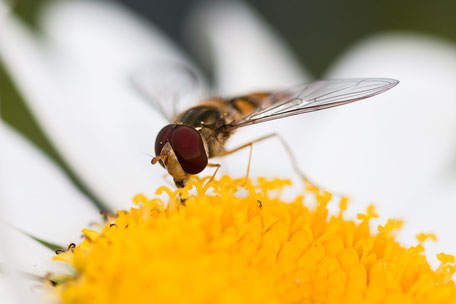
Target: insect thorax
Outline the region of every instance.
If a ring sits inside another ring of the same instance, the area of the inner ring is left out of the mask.
[[[214,157],[224,152],[223,146],[227,138],[219,136],[217,129],[226,124],[226,115],[224,111],[217,106],[209,105],[200,105],[191,108],[183,112],[173,121],[178,124],[185,124],[193,127],[200,132],[204,142],[208,157]]]

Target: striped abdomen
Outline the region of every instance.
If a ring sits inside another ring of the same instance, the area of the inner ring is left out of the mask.
[[[215,129],[223,125],[237,120],[242,117],[247,115],[258,109],[262,105],[263,99],[271,94],[268,93],[258,92],[247,95],[228,99],[214,98],[202,101],[200,105],[190,108],[179,115],[175,120],[175,122],[190,125],[196,128],[204,126],[210,128]]]
[[[242,117],[247,115],[255,111],[262,106],[263,100],[271,94],[267,92],[256,92],[250,94],[229,99],[224,101],[227,106],[231,111],[228,111],[234,116],[232,120],[237,120]]]

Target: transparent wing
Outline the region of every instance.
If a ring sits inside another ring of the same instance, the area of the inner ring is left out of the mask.
[[[259,109],[230,124],[235,127],[240,127],[290,116],[324,109],[342,105],[374,96],[386,91],[397,85],[399,81],[393,79],[383,78],[362,78],[358,79],[323,80],[308,84],[300,85],[281,91],[269,95],[263,100]]]
[[[203,85],[201,80],[195,72],[184,64],[176,63],[171,64],[167,64],[153,65],[143,68],[130,74],[128,80],[137,93],[147,102],[158,111],[170,122],[179,112],[184,107],[183,104],[188,104],[190,99],[194,101],[196,97],[201,91]]]

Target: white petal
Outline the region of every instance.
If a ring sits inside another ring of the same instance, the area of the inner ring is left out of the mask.
[[[390,91],[366,101],[343,107],[330,111],[332,117],[323,133],[329,147],[338,147],[337,151],[326,148],[320,161],[326,166],[322,169],[321,178],[328,183],[351,192],[374,198],[386,198],[407,190],[418,189],[433,180],[448,174],[453,160],[456,123],[456,92],[451,88],[456,78],[456,48],[436,40],[410,36],[394,35],[374,38],[357,46],[335,66],[328,77],[349,77],[386,76],[399,79],[401,83]],[[386,192],[390,193],[385,196],[376,196]]]
[[[40,244],[25,234],[25,232],[51,242],[65,246],[71,242],[79,242],[82,228],[89,227],[90,223],[100,219],[96,208],[80,193],[73,186],[64,174],[47,158],[4,124],[0,122],[0,141],[3,147],[0,151],[0,201],[2,202],[0,216],[0,243],[2,244],[0,262],[3,271],[7,272],[3,281],[11,288],[10,292],[11,296],[18,296],[18,303],[32,303],[32,299],[41,298],[40,282],[30,280],[23,274],[33,274],[42,276],[51,271],[62,273],[69,272],[69,268],[59,262],[52,262],[54,252]]]
[[[2,273],[0,276],[0,286],[3,282],[4,287],[8,289],[8,295],[13,303],[41,303],[44,298],[45,294],[40,278],[51,272],[66,274],[70,274],[71,270],[67,266],[60,262],[52,262],[52,256],[55,254],[50,250],[38,244],[30,238],[15,229],[0,222],[0,240],[3,244],[0,257],[2,268]]]
[[[12,282],[11,284],[10,280],[10,276],[6,274],[2,273],[1,275],[0,273],[0,303],[10,304],[11,303],[19,303],[17,298],[16,298],[14,293],[11,289]]]
[[[72,269],[67,265],[61,262],[52,261],[52,257],[56,255],[53,251],[45,247],[16,229],[0,221],[0,236],[3,243],[5,245],[2,249],[2,254],[6,263],[11,273],[18,274],[18,276],[26,278],[29,275],[34,275],[42,277],[49,273],[69,274],[72,273]]]
[[[174,43],[164,36],[162,32],[121,5],[104,1],[71,0],[54,2],[45,7],[41,19],[43,30],[54,45],[72,59],[81,64],[89,66],[93,70],[105,71],[105,76],[110,77],[109,72],[126,73],[130,69],[141,67],[142,65],[156,62],[177,61],[190,63]]]
[[[456,209],[454,204],[456,201],[456,180],[451,180],[443,181],[440,179],[431,182],[413,196],[410,200],[409,209],[404,216],[405,220],[405,232],[411,234],[417,234],[418,232],[435,233],[438,239],[437,244],[431,243],[427,245],[427,255],[434,266],[439,264],[435,256],[440,252],[444,252],[448,254],[456,255],[456,244],[454,234],[456,227],[454,216]]]
[[[41,302],[37,298],[37,294],[33,294],[34,287],[32,282],[21,277],[15,276],[9,273],[4,273],[4,272],[0,274],[0,303],[5,304],[15,304],[28,303],[32,304]]]
[[[218,89],[225,94],[243,94],[256,89],[265,89],[270,90],[292,85],[309,79],[308,75],[300,66],[286,45],[268,25],[249,6],[239,1],[226,1],[224,2],[210,2],[196,9],[190,21],[195,52],[213,60],[217,85]]]
[[[55,253],[24,234],[25,232],[47,241],[63,245],[80,240],[81,229],[100,218],[97,211],[89,201],[73,187],[66,177],[54,164],[2,123],[0,123],[0,141],[3,147],[0,151],[0,185],[0,201],[2,202],[0,216],[0,241],[2,245],[2,265],[7,265],[14,270],[42,275],[52,270],[61,269],[61,265],[50,260]]]
[[[2,169],[0,173],[0,199],[2,203],[2,211],[0,215],[0,219],[28,233],[48,241],[64,245],[73,241],[79,240],[80,230],[92,222],[99,219],[98,212],[91,202],[75,188],[62,171],[56,167],[54,163],[5,125],[0,122],[0,141],[3,147],[0,151],[0,164]]]
[[[44,46],[19,22],[11,18],[3,22],[1,29],[0,55],[39,121],[57,148],[90,189],[106,202],[116,208],[126,208],[130,203],[131,197],[138,192],[153,193],[157,186],[163,183],[161,168],[149,165],[150,157],[144,153],[153,153],[155,135],[165,121],[152,109],[136,96],[126,81],[129,72],[159,58],[171,58],[182,60],[159,34],[144,28],[145,24],[134,20],[130,14],[123,13],[116,5],[99,2],[71,2],[58,3],[46,17],[48,21],[47,29],[53,39],[54,47]]]
[[[441,241],[438,247],[440,251],[456,249],[451,231],[456,228],[450,215],[455,211],[454,204],[448,203],[456,200],[456,194],[453,190],[455,182],[452,172],[454,163],[456,131],[456,93],[453,88],[456,80],[456,46],[440,40],[423,36],[407,34],[385,34],[360,42],[339,59],[328,74],[328,78],[359,77],[392,77],[402,82],[390,91],[366,101],[328,111],[328,118],[320,133],[322,140],[318,146],[310,172],[316,180],[332,189],[345,192],[363,201],[374,201],[379,207],[379,213],[385,217],[395,216],[403,218],[407,221],[404,240],[410,241],[414,235],[422,231],[437,233]]]

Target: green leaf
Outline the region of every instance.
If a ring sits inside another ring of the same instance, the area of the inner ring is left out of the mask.
[[[42,245],[48,248],[53,251],[55,251],[59,249],[66,248],[66,246],[58,245],[47,241],[37,237],[29,233],[19,229],[20,231],[32,239],[36,241]]]

